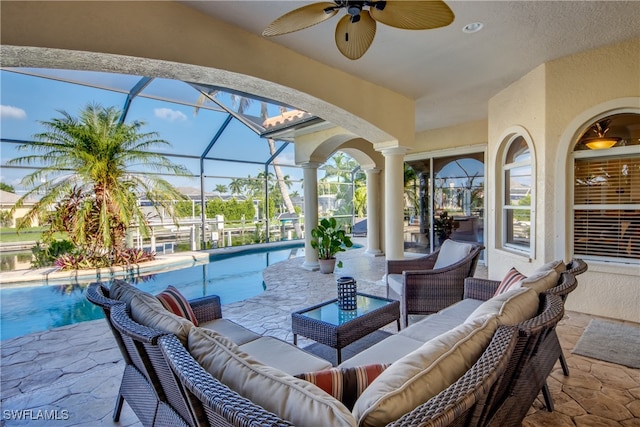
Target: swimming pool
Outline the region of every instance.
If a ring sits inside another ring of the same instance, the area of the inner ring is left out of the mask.
[[[299,244],[289,246],[267,249],[254,249],[232,254],[211,254],[207,264],[141,277],[138,282],[139,288],[155,295],[170,285],[174,285],[189,299],[215,294],[220,296],[222,305],[246,299],[259,294],[266,289],[261,274],[267,266],[293,257],[304,256],[304,248]],[[85,321],[103,318],[101,309],[88,301],[85,296],[86,284],[40,286],[0,289],[0,339],[3,340]]]

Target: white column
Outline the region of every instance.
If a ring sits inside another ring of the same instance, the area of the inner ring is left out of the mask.
[[[301,267],[314,271],[319,269],[318,255],[316,250],[311,247],[311,230],[317,226],[318,222],[318,201],[317,178],[317,169],[320,164],[315,162],[308,162],[303,164],[303,183],[304,205],[304,222],[305,256],[305,260]]]
[[[370,169],[365,169],[367,181],[367,248],[365,253],[374,256],[379,256],[383,254],[380,248],[380,231],[381,227],[380,220],[380,194],[379,177],[380,169],[372,168]]]
[[[399,260],[404,258],[404,236],[403,238],[404,227],[404,156],[407,150],[406,148],[398,147],[397,148],[383,149],[381,152],[385,158],[385,238],[385,252],[387,260]]]

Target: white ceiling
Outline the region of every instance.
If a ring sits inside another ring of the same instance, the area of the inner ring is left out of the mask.
[[[316,26],[290,34],[270,38],[275,42],[314,59],[410,97],[416,100],[416,132],[487,118],[487,102],[494,95],[542,63],[575,53],[633,38],[640,37],[640,1],[446,1],[457,17],[452,24],[444,28],[418,31],[402,30],[378,24],[375,40],[367,53],[360,59],[353,61],[341,56],[334,43],[334,28],[344,12]],[[268,24],[286,12],[313,2],[285,1],[184,1],[190,6],[259,36]],[[485,28],[476,34],[462,33],[462,27],[473,22],[482,22]]]

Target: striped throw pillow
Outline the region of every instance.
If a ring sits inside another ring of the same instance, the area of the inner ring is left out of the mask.
[[[314,384],[341,402],[351,411],[356,401],[369,384],[383,372],[391,364],[374,364],[365,366],[346,368],[333,368],[326,370],[296,375],[296,377],[305,380]]]
[[[160,293],[156,297],[164,307],[166,309],[174,314],[185,318],[190,321],[196,326],[198,326],[197,318],[186,298],[173,286],[168,286],[165,290]]]
[[[496,291],[494,295],[495,296],[499,295],[513,288],[514,289],[518,288],[521,281],[527,277],[522,274],[513,266],[508,272],[501,282]]]

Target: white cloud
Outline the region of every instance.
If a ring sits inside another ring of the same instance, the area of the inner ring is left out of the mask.
[[[20,108],[12,106],[6,105],[0,105],[0,117],[10,119],[25,119],[27,116],[26,111]]]
[[[187,121],[187,116],[183,113],[179,111],[166,108],[155,108],[154,111],[154,115],[159,118],[170,122],[181,121]]]

